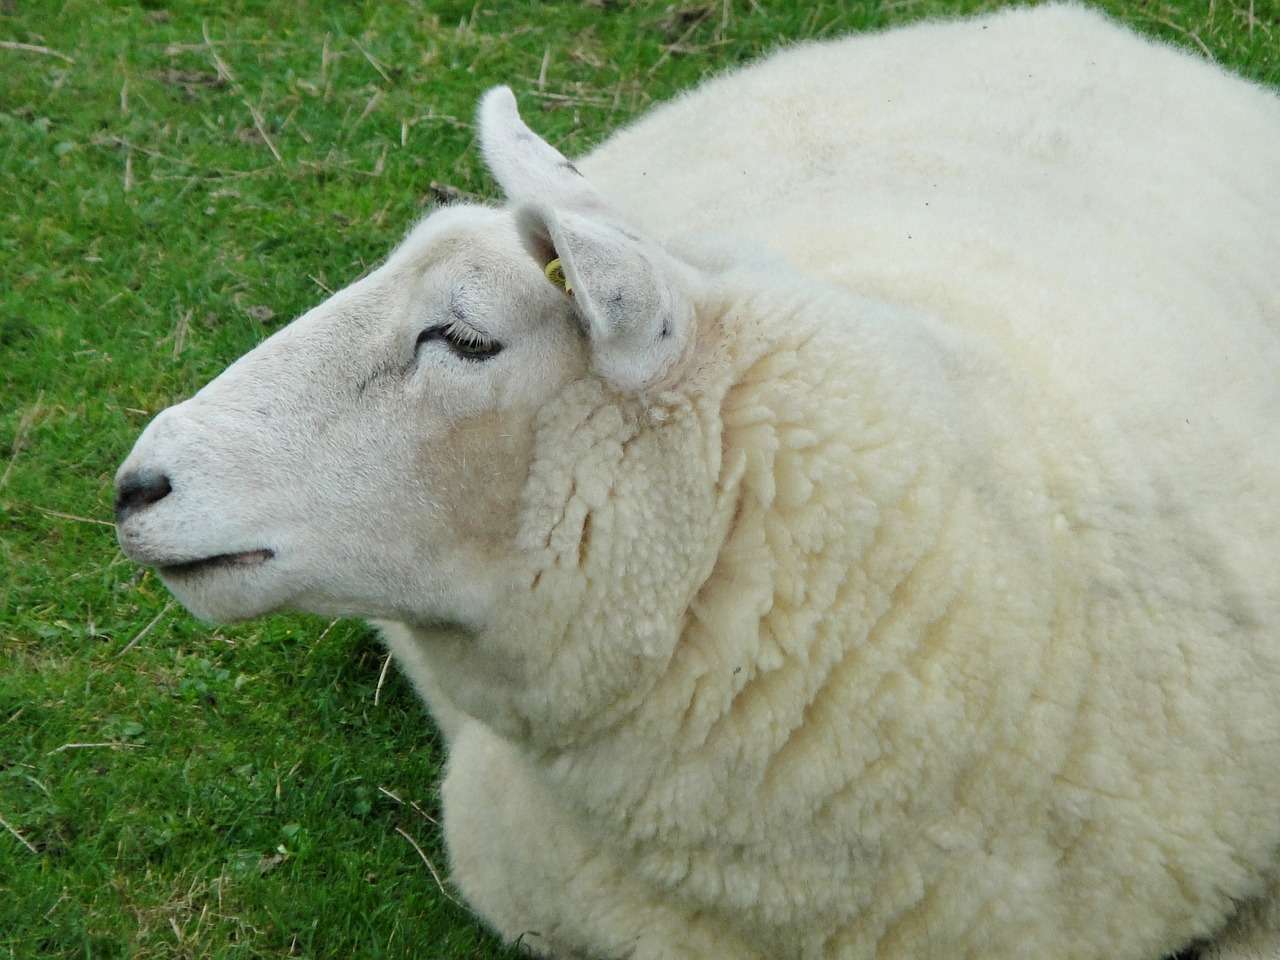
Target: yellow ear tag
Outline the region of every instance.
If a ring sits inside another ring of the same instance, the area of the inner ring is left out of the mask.
[[[552,284],[561,289],[569,296],[573,296],[573,290],[564,272],[560,258],[552,259],[545,267],[544,272],[545,276]]]

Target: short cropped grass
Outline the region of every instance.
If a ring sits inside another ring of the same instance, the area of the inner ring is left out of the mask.
[[[434,729],[366,626],[284,615],[234,628],[209,627],[184,614],[153,576],[121,558],[110,525],[113,472],[148,419],[320,299],[369,270],[444,191],[491,196],[469,128],[475,99],[493,82],[512,83],[531,122],[571,155],[582,153],[638,112],[709,74],[791,42],[1000,5],[916,0],[804,4],[771,0],[606,0],[539,3],[148,0],[0,0],[0,748],[0,958],[499,958],[520,955],[490,938],[453,899],[437,819],[441,751]],[[1274,0],[1113,0],[1105,6],[1132,24],[1270,83],[1280,81],[1280,15]]]

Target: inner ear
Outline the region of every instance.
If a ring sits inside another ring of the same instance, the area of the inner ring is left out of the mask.
[[[690,269],[673,258],[661,247],[614,220],[554,209],[543,203],[529,203],[516,209],[514,218],[521,241],[551,281],[573,299],[574,309],[590,340],[594,369],[615,387],[628,391],[643,390],[667,379],[681,359],[695,323]],[[554,261],[558,261],[554,270],[545,269]]]
[[[541,268],[545,268],[552,260],[558,259],[558,255],[547,218],[536,206],[523,205],[516,212],[516,226],[521,243]]]

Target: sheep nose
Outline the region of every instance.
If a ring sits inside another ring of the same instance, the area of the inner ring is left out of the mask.
[[[115,506],[116,523],[120,524],[137,512],[159,501],[173,491],[169,478],[162,472],[150,470],[131,470],[118,478],[116,483]]]

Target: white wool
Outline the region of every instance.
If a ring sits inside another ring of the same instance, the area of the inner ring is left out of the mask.
[[[641,960],[914,960],[942,955],[1154,960],[1198,942],[1220,960],[1280,957],[1280,120],[1276,95],[1071,6],[1048,6],[795,48],[700,86],[571,164],[524,126],[505,87],[485,97],[478,132],[508,207],[447,209],[418,226],[382,268],[295,323],[147,429],[118,478],[120,541],[199,615],[233,620],[283,606],[374,618],[450,741],[444,820],[456,884],[500,934],[548,954]]]

